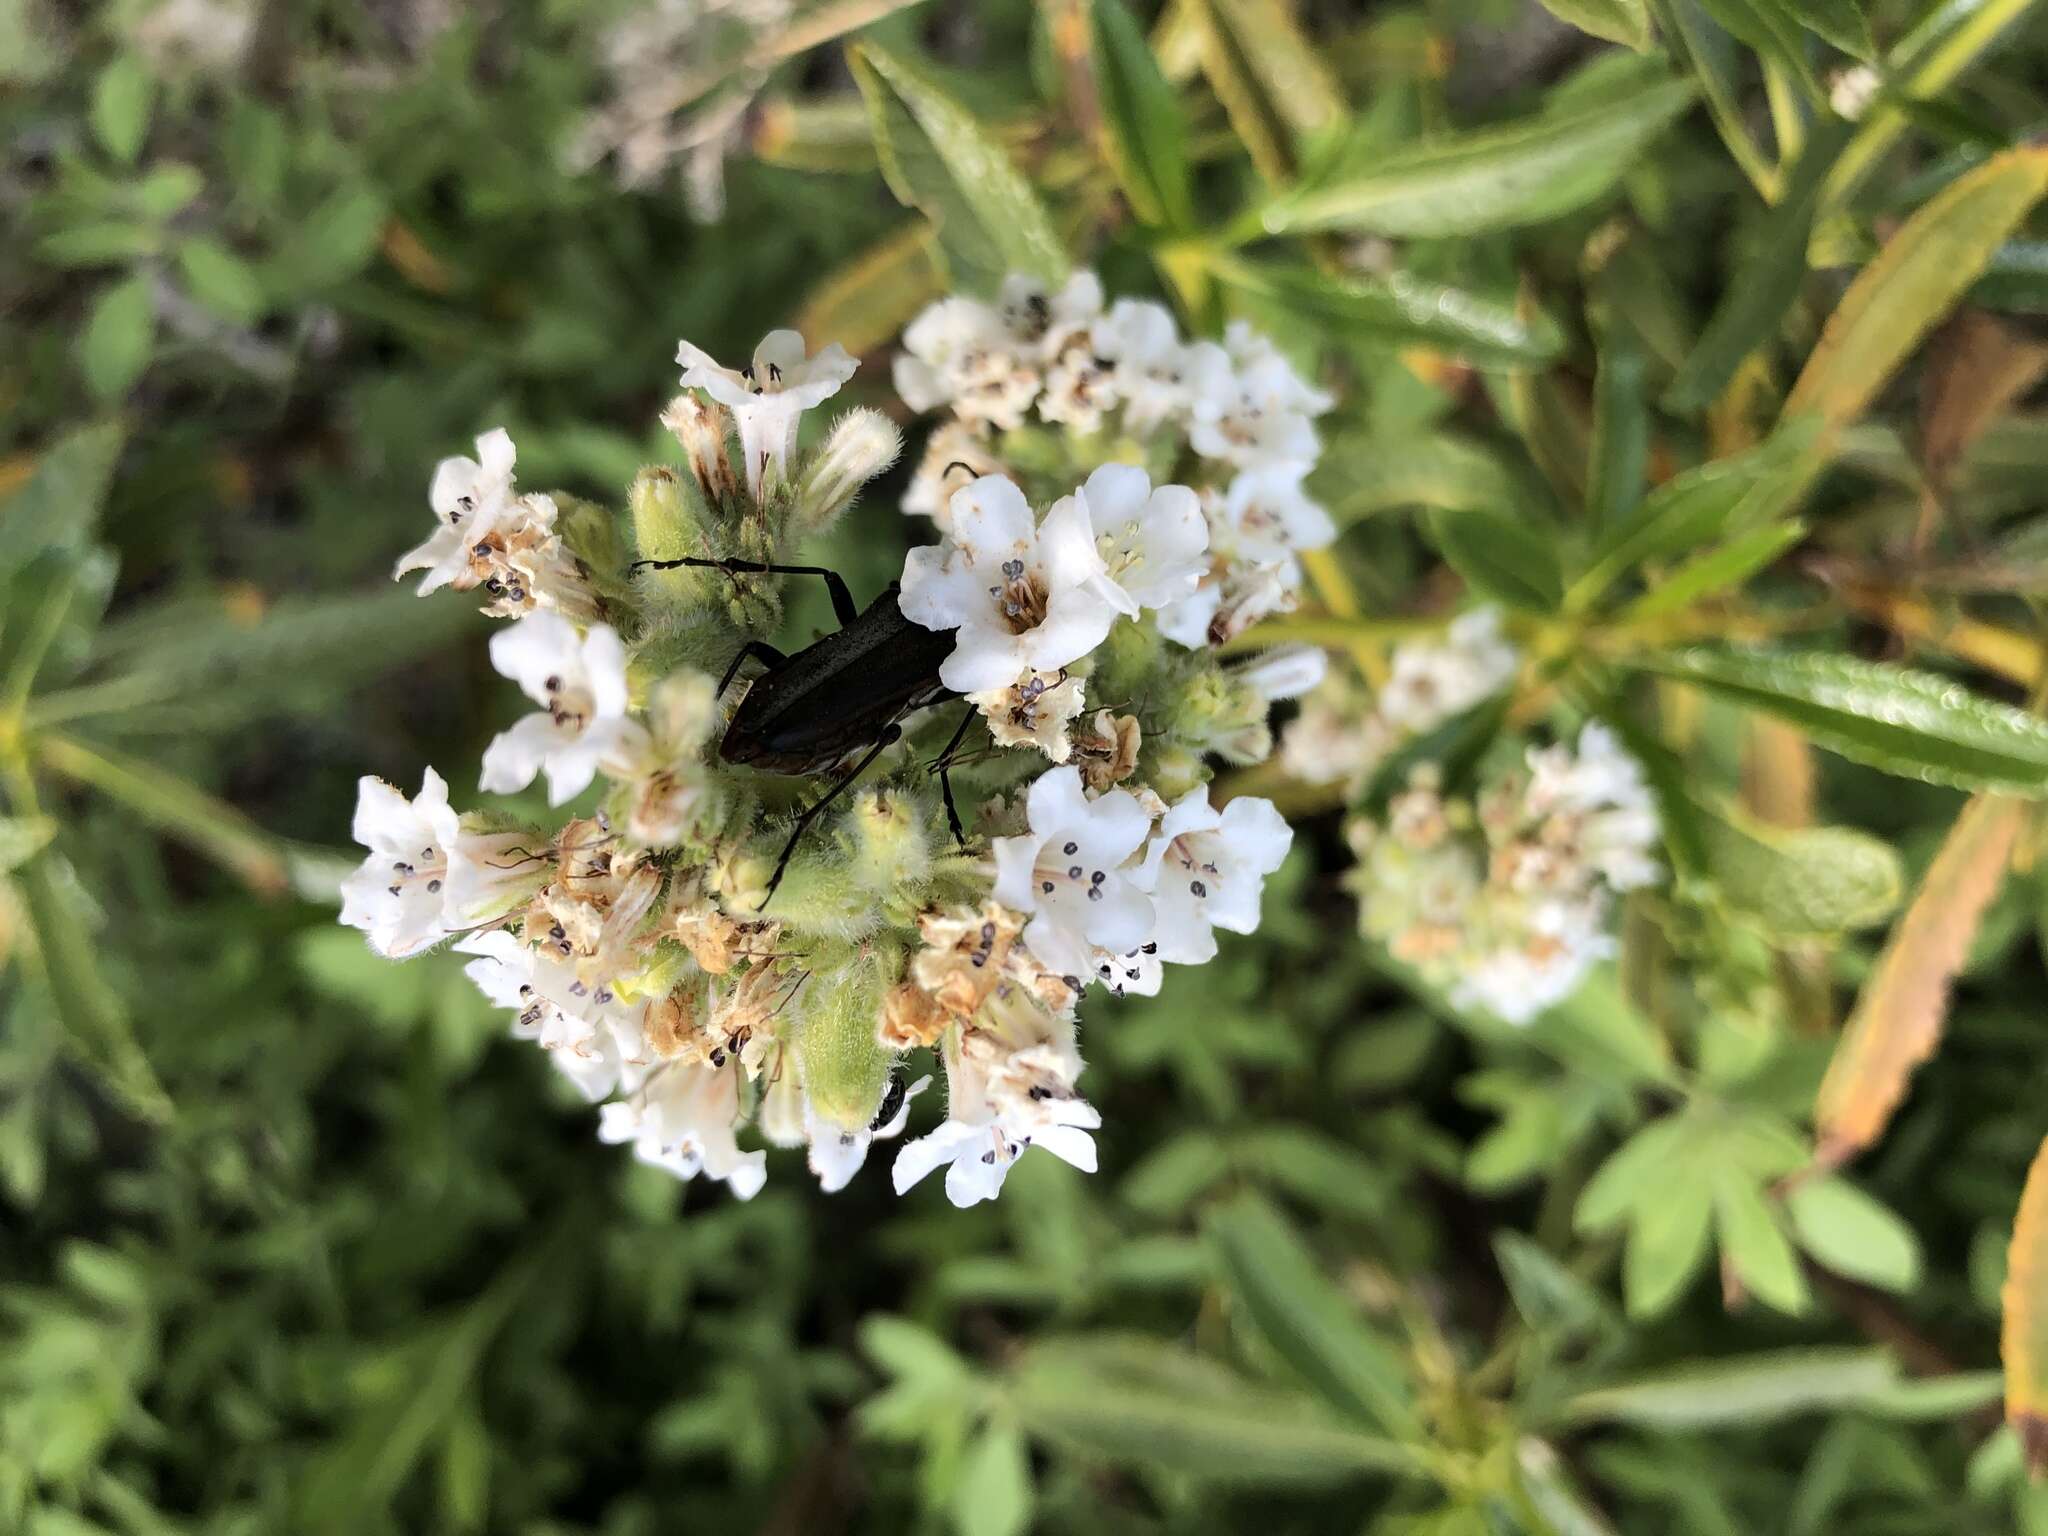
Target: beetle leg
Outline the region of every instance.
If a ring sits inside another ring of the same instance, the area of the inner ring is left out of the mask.
[[[964,851],[966,844],[963,828],[957,809],[950,780],[950,769],[954,756],[976,715],[976,710],[970,705],[948,743],[932,764],[940,779],[943,801],[950,829],[958,847]]]
[[[758,659],[771,669],[786,665],[787,658],[782,652],[762,641],[749,640],[744,642],[720,679],[714,694],[714,699],[721,698],[736,676],[740,667],[750,655]]]
[[[854,767],[839,778],[823,796],[799,815],[790,836],[781,853],[757,912],[764,911],[779,885],[790,861],[810,822],[824,810],[856,780],[882,752],[901,738],[902,732],[900,725],[892,723],[882,733]]]
[[[730,574],[736,572],[815,575],[821,577],[826,583],[837,621],[842,628],[853,622],[859,611],[842,577],[836,572],[824,567],[772,564],[734,559],[723,560],[697,557],[685,557],[671,560],[646,560],[635,562],[631,568],[671,569],[681,567],[718,569]]]

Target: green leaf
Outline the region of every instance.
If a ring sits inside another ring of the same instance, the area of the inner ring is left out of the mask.
[[[1438,433],[1415,440],[1383,440],[1359,434],[1340,435],[1327,448],[1312,483],[1337,521],[1344,524],[1378,512],[1407,507],[1489,511],[1510,516],[1529,516],[1537,494],[1519,480],[1500,453],[1477,442],[1448,433]]]
[[[1746,1169],[1724,1163],[1715,1169],[1714,1206],[1722,1254],[1738,1278],[1754,1295],[1779,1311],[1797,1315],[1805,1311],[1811,1299],[1798,1256],[1777,1215]]]
[[[1242,1131],[1229,1143],[1232,1163],[1241,1171],[1318,1208],[1369,1220],[1385,1215],[1390,1185],[1379,1167],[1362,1152],[1309,1127],[1283,1124]]]
[[[1785,402],[1785,416],[1817,415],[1834,431],[1856,420],[1929,330],[1953,307],[2048,190],[2048,147],[2028,146],[2003,153],[1958,179],[1914,214],[1850,286],[1825,325],[1813,353]]]
[[[1540,312],[1524,315],[1514,302],[1449,288],[1398,271],[1383,279],[1356,274],[1330,275],[1310,268],[1220,259],[1211,268],[1221,281],[1276,303],[1314,323],[1317,331],[1340,341],[1392,349],[1423,346],[1485,366],[1524,366],[1553,360],[1563,352],[1563,336],[1555,322]]]
[[[1400,1437],[1415,1434],[1417,1426],[1403,1359],[1395,1347],[1372,1330],[1345,1298],[1331,1286],[1312,1255],[1274,1209],[1248,1195],[1210,1212],[1204,1232],[1238,1301],[1278,1355],[1324,1399],[1349,1416],[1369,1421]]]
[[[1797,520],[1755,528],[1689,560],[1661,578],[1624,610],[1623,621],[1637,621],[1682,611],[1703,600],[1742,585],[1748,579],[1769,567],[1806,537],[1807,524]]]
[[[160,224],[170,219],[189,205],[204,190],[204,179],[196,167],[180,162],[166,162],[154,166],[134,189],[135,204],[144,216]]]
[[[1728,900],[1753,919],[1773,943],[1833,937],[1882,921],[1896,908],[1904,889],[1904,872],[1898,855],[1886,841],[1846,827],[1785,829],[1759,822],[1732,807],[1719,811],[1702,805],[1701,825],[1706,833],[1708,869]]]
[[[1756,448],[1679,473],[1647,496],[1633,517],[1611,525],[1595,548],[1585,573],[1573,583],[1565,602],[1569,611],[1584,612],[1616,582],[1646,563],[1691,552],[1731,529],[1744,532],[1775,517],[1800,484],[1817,429],[1812,422],[1791,422]]]
[[[1449,135],[1383,156],[1370,173],[1304,188],[1257,213],[1258,228],[1269,235],[1329,229],[1414,237],[1453,237],[1518,227],[1551,219],[1603,196],[1639,159],[1645,148],[1692,105],[1696,89],[1687,81],[1664,80],[1585,108],[1545,114],[1507,127]]]
[[[101,400],[116,400],[125,395],[148,364],[154,344],[156,317],[149,277],[138,274],[104,291],[92,306],[80,343],[80,362],[88,386]]]
[[[1737,281],[1728,282],[1715,312],[1662,398],[1665,409],[1686,415],[1703,409],[1722,393],[1744,359],[1769,342],[1797,298],[1806,276],[1808,241],[1826,180],[1853,132],[1854,124],[1827,114],[1810,127],[1808,140],[1777,204],[1766,214]]]
[[[2048,1141],[2043,1142],[2026,1173],[2008,1251],[1999,1355],[2006,1380],[2005,1416],[2024,1449],[2028,1470],[2038,1477],[2048,1459]]]
[[[1920,1245],[1912,1229],[1888,1208],[1836,1174],[1795,1183],[1785,1201],[1798,1242],[1822,1265],[1841,1275],[1902,1294],[1908,1294],[1918,1287],[1922,1271]]]
[[[1404,1446],[1332,1419],[1304,1397],[1257,1388],[1234,1373],[1145,1338],[1099,1337],[1042,1340],[1026,1350],[1007,1380],[1007,1399],[1031,1434],[1082,1456],[1109,1459],[1216,1483],[1256,1486],[1325,1486],[1369,1475],[1414,1474],[1420,1471]]]
[[[1595,531],[1616,526],[1635,510],[1642,500],[1649,458],[1650,426],[1646,400],[1647,355],[1632,325],[1616,318],[1607,324],[1597,363],[1594,397],[1593,430],[1585,508],[1587,524]]]
[[[383,197],[368,183],[350,182],[335,190],[302,219],[293,222],[285,239],[265,263],[261,285],[274,295],[308,294],[333,287],[359,274],[375,254],[387,215]]]
[[[1876,48],[1869,22],[1858,0],[1790,0],[1792,12],[1805,27],[1844,52],[1866,62],[1875,62]]]
[[[1282,186],[1293,179],[1310,147],[1341,129],[1347,113],[1337,85],[1315,47],[1301,31],[1291,9],[1277,0],[1187,0],[1184,10],[1197,34],[1201,67],[1257,171],[1269,183]]]
[[[36,816],[30,817],[0,816],[0,875],[5,875],[18,867],[48,844],[55,834],[55,823],[46,817]]]
[[[1795,85],[1806,100],[1817,101],[1824,95],[1806,59],[1807,41],[1796,17],[1790,12],[1786,0],[1701,0],[1704,9],[1732,36],[1748,45],[1763,59],[1776,66]]]
[[[264,289],[253,268],[215,240],[200,238],[186,242],[179,248],[178,260],[186,285],[195,299],[230,320],[247,323],[261,313],[264,306]]]
[[[1889,1353],[1873,1349],[1812,1348],[1665,1366],[1640,1381],[1614,1384],[1580,1394],[1566,1403],[1566,1416],[1581,1421],[1610,1420],[1655,1429],[1691,1429],[1767,1423],[1799,1414],[1854,1406],[1895,1386],[1898,1370]]]
[[[1816,653],[1739,652],[1699,648],[1630,660],[1626,664],[1659,676],[1687,682],[1739,704],[1782,717],[1802,727],[1818,745],[1881,771],[1965,789],[1994,791],[2032,798],[2048,795],[2048,722],[2014,707],[1979,698],[1951,679],[1848,657]]]
[[[1698,1272],[1708,1252],[1713,1196],[1704,1179],[1671,1169],[1656,1198],[1637,1205],[1629,1233],[1623,1268],[1625,1307],[1630,1318],[1640,1320],[1658,1316],[1680,1296]]]
[[[104,67],[94,82],[90,118],[94,134],[109,155],[124,165],[134,163],[147,133],[155,94],[155,83],[139,54],[124,53]]]
[[[1230,1165],[1229,1151],[1212,1131],[1189,1131],[1169,1139],[1145,1154],[1125,1177],[1119,1190],[1122,1199],[1139,1211],[1154,1215],[1172,1215],[1186,1208],[1228,1173]]]
[[[75,428],[42,453],[28,482],[0,504],[0,577],[8,576],[47,549],[76,550],[91,541],[98,527],[106,494],[124,442],[124,429],[112,422]]]
[[[1541,0],[1545,8],[1561,20],[1591,35],[1643,52],[1649,49],[1651,38],[1650,18],[1644,0]]]
[[[81,267],[129,264],[155,254],[162,234],[153,224],[128,220],[94,220],[70,225],[42,237],[36,244],[37,256],[56,266]]]
[[[1186,129],[1176,96],[1163,74],[1142,31],[1121,0],[1094,0],[1090,7],[1091,53],[1109,158],[1127,198],[1142,221],[1181,232],[1194,227],[1194,212],[1185,141]]]
[[[854,47],[849,55],[856,79],[865,97],[884,175],[899,200],[920,210],[934,227],[956,288],[988,295],[1012,272],[1024,273],[1052,285],[1063,279],[1069,265],[1062,245],[1034,191],[1001,149],[960,105],[902,59],[871,42]]]
[[[1503,1230],[1494,1235],[1492,1245],[1504,1281],[1517,1310],[1532,1330],[1567,1337],[1596,1333],[1611,1335],[1619,1330],[1620,1320],[1606,1297],[1536,1243],[1514,1231]]]
[[[992,1420],[981,1428],[966,1448],[953,1494],[953,1524],[960,1536],[1019,1536],[1030,1527],[1034,1501],[1028,1454],[1023,1434],[1012,1424]]]
[[[1505,517],[1486,511],[1435,509],[1425,512],[1424,521],[1431,543],[1477,596],[1535,613],[1555,613],[1562,598],[1562,577],[1558,566],[1555,536],[1528,519]]]

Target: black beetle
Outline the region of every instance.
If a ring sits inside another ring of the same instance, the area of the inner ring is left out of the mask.
[[[899,585],[892,581],[866,610],[857,610],[843,578],[828,568],[700,558],[636,562],[636,568],[696,567],[735,572],[817,576],[825,580],[840,629],[790,656],[759,640],[746,640],[717,685],[720,698],[749,656],[764,664],[725,729],[718,750],[722,762],[794,777],[827,773],[863,747],[865,752],[817,801],[801,812],[781,853],[759,908],[765,909],[809,823],[857,779],[884,750],[902,737],[901,719],[916,710],[960,696],[939,682],[939,668],[955,647],[954,630],[930,630],[905,618],[899,606]],[[956,841],[965,841],[946,770],[974,715],[970,709],[936,762],[949,824]]]

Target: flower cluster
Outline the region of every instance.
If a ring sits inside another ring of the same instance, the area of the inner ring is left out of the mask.
[[[875,411],[850,410],[806,453],[799,428],[856,370],[851,357],[776,331],[740,370],[681,345],[683,391],[664,413],[684,463],[643,469],[628,495],[631,552],[615,515],[574,499],[519,492],[511,438],[495,431],[433,475],[434,534],[397,567],[428,572],[421,588],[480,590],[507,625],[490,640],[491,663],[532,705],[485,749],[478,788],[516,798],[510,811],[458,813],[432,769],[417,796],[364,778],[355,829],[369,856],[347,883],[342,918],[394,959],[452,940],[474,981],[600,1110],[599,1135],[686,1179],[702,1173],[748,1197],[766,1178],[765,1143],[802,1146],[827,1190],[852,1179],[876,1140],[899,1136],[927,1079],[909,1082],[904,1055],[933,1049],[946,1073],[945,1122],[902,1148],[893,1167],[899,1191],[940,1168],[956,1204],[991,1198],[1031,1145],[1092,1169],[1098,1112],[1079,1095],[1078,1005],[1089,987],[1156,993],[1165,963],[1200,964],[1216,952],[1215,929],[1248,932],[1292,834],[1269,802],[1212,797],[1213,761],[1252,762],[1270,752],[1269,704],[1317,685],[1321,655],[1296,649],[1225,663],[1201,625],[1192,643],[1165,634],[1165,616],[1218,579],[1211,519],[1198,492],[1122,462],[1102,462],[1040,509],[1004,475],[974,475],[947,495],[941,542],[909,553],[898,593],[855,621],[885,652],[878,670],[916,666],[892,715],[862,696],[878,659],[868,650],[835,674],[829,640],[804,661],[806,726],[741,724],[736,709],[784,708],[787,660],[750,669],[782,618],[779,575],[899,453],[897,429]],[[543,800],[569,817],[552,828],[534,821]]]
[[[1223,643],[1259,619],[1293,607],[1303,576],[1297,555],[1332,542],[1335,525],[1303,487],[1321,452],[1312,418],[1329,408],[1330,397],[1306,383],[1266,337],[1235,321],[1221,342],[1183,339],[1172,313],[1156,302],[1124,298],[1106,306],[1098,278],[1083,270],[1055,291],[1021,275],[1007,278],[994,304],[955,295],[932,305],[911,324],[894,374],[898,392],[915,410],[949,413],[932,437],[903,504],[906,511],[932,517],[949,532],[954,489],[979,476],[1002,471],[1048,497],[1106,464],[1143,465],[1187,494],[1175,498],[1171,546],[1118,550],[1123,560],[1150,560],[1130,581],[1112,573],[1113,605],[1129,615],[1132,601],[1155,610],[1158,632],[1187,647]],[[1109,541],[1141,510],[1126,479],[1099,492],[1126,499],[1097,508],[1097,536]],[[1152,514],[1148,547],[1168,537],[1164,510]],[[1191,541],[1196,526],[1206,531],[1198,548]]]
[[[1342,783],[1354,797],[1389,755],[1502,691],[1515,678],[1520,654],[1501,633],[1499,610],[1484,606],[1455,618],[1440,639],[1414,639],[1394,649],[1384,685],[1373,695],[1346,674],[1336,671],[1304,699],[1300,712],[1283,731],[1280,756],[1290,775],[1305,783]]]
[[[1446,794],[1435,764],[1417,766],[1381,818],[1357,817],[1347,830],[1359,863],[1346,879],[1359,898],[1361,929],[1461,1006],[1482,1008],[1513,1024],[1525,1023],[1572,993],[1594,963],[1614,953],[1608,918],[1612,895],[1654,883],[1660,872],[1651,852],[1659,831],[1656,811],[1639,766],[1598,723],[1584,726],[1575,749],[1559,743],[1495,761],[1483,768],[1471,799]]]

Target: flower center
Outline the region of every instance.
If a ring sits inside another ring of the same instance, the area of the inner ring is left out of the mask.
[[[546,708],[556,727],[580,733],[594,713],[596,706],[592,691],[580,681],[565,679],[557,673],[545,678]]]
[[[1027,633],[1044,622],[1048,598],[1043,582],[1019,557],[1004,562],[1001,568],[1002,581],[988,589],[1001,614],[1006,626],[1015,634]]]

